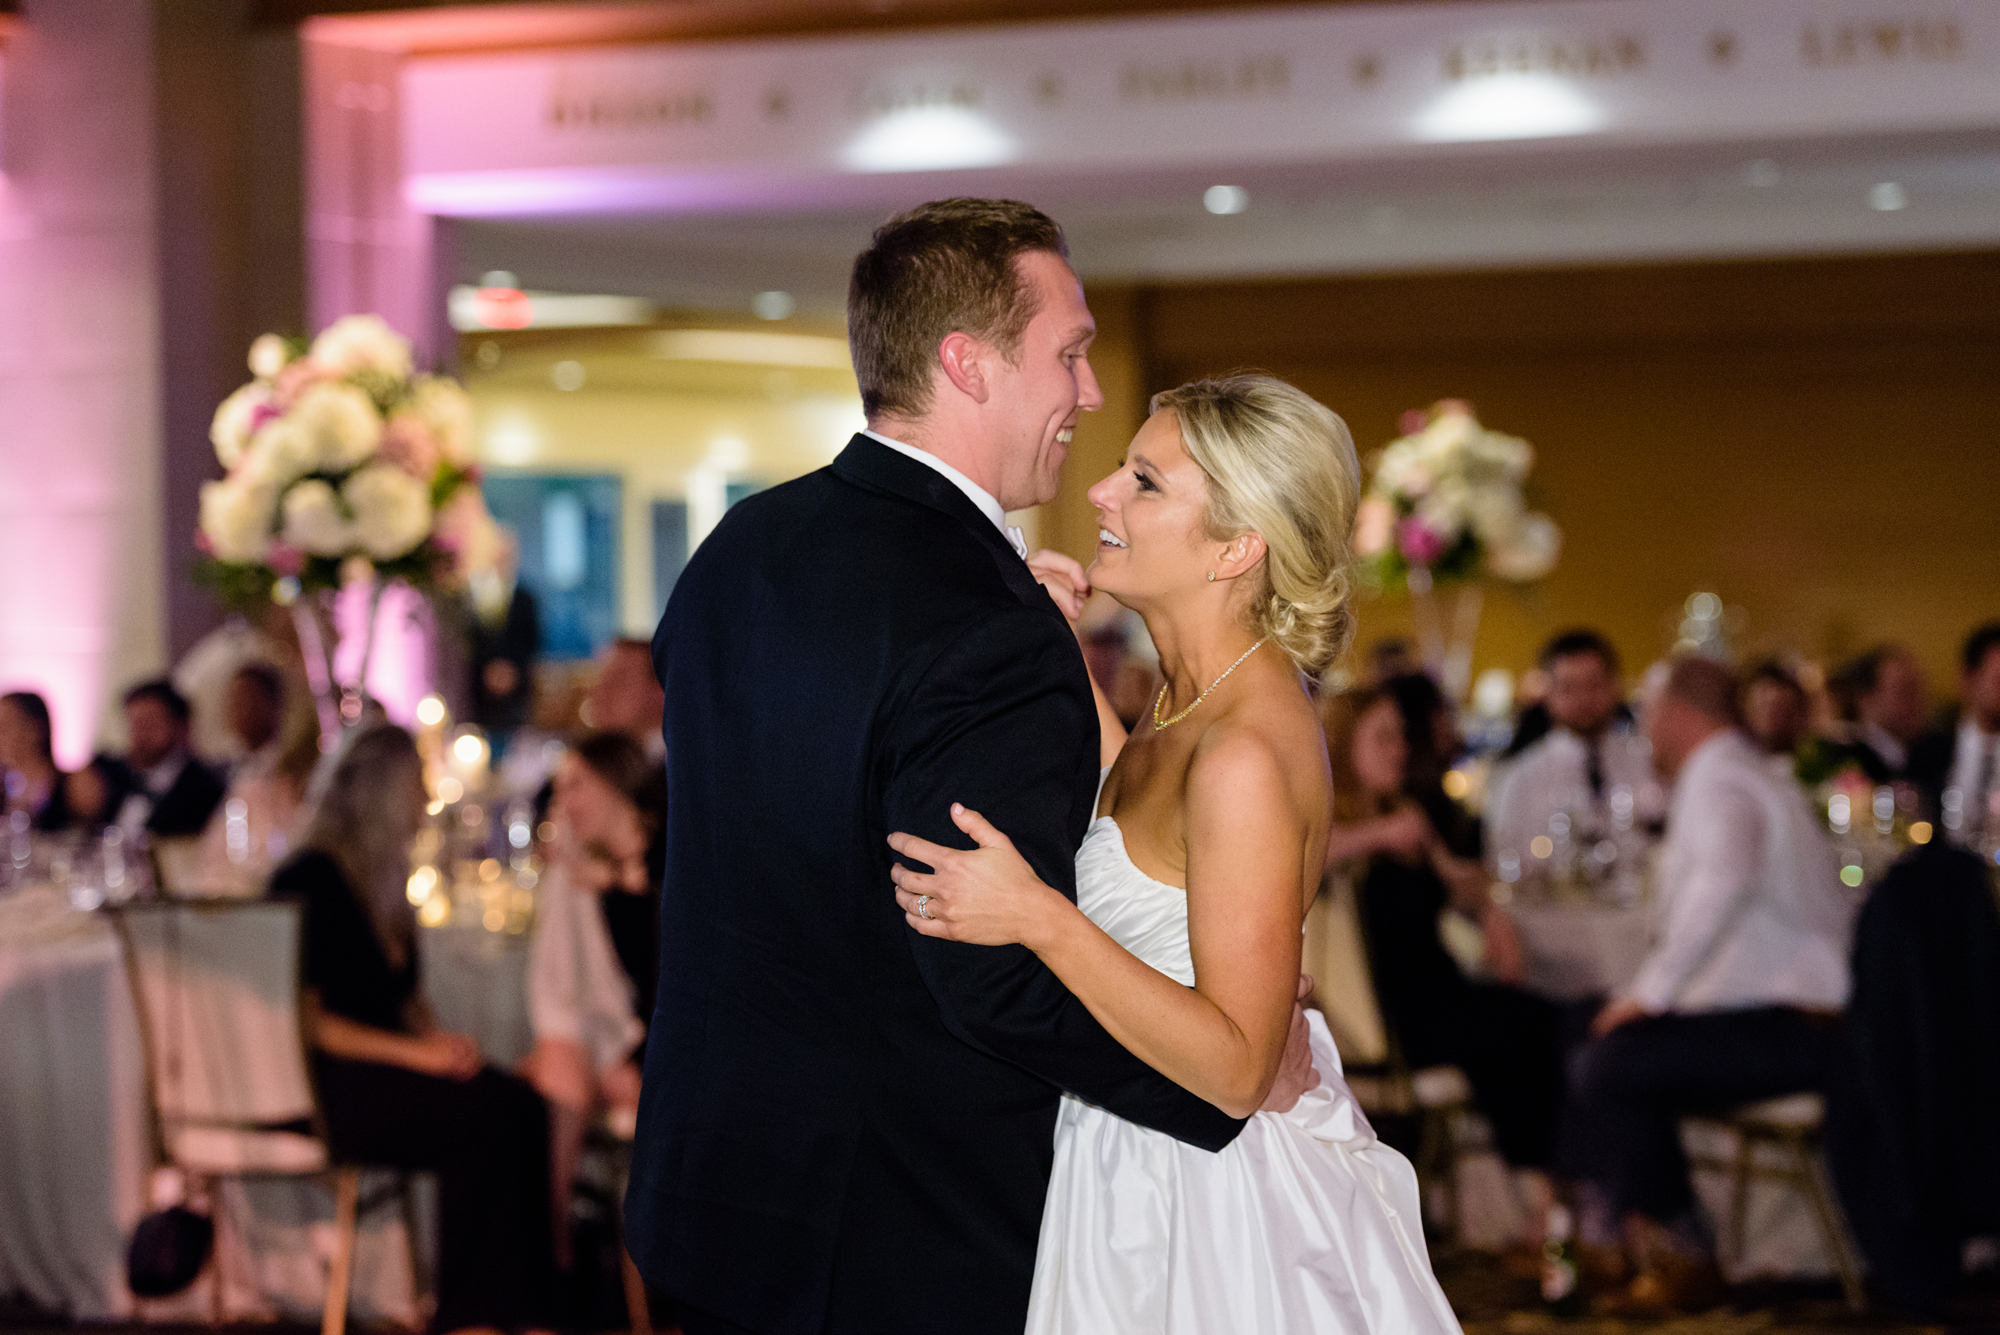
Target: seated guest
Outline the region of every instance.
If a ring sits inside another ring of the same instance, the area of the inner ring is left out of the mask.
[[[282,671],[266,662],[249,662],[238,668],[231,678],[225,698],[229,730],[244,757],[235,766],[224,801],[203,834],[199,875],[204,890],[251,894],[260,890],[264,875],[286,855],[309,780],[320,757],[317,722],[303,711],[295,715],[287,738],[286,684]]]
[[[102,778],[93,767],[66,774],[57,767],[52,751],[52,719],[45,699],[37,693],[22,691],[0,695],[0,813],[26,812],[35,831],[50,832],[94,825],[100,818],[106,804],[106,790]]]
[[[519,1069],[551,1104],[551,1165],[557,1210],[557,1254],[568,1269],[565,1221],[589,1117],[605,1109],[635,1112],[640,1088],[639,1060],[655,991],[658,884],[664,859],[665,780],[663,771],[632,738],[614,732],[586,735],[569,749],[557,771],[549,815],[556,829],[543,879],[528,974],[528,1003],[536,1044]]]
[[[1886,784],[1905,778],[1910,758],[1909,748],[1927,729],[1926,691],[1921,667],[1907,647],[1884,643],[1842,666],[1836,674],[1837,692],[1850,715],[1851,735],[1847,752],[1875,784]]]
[[[1759,664],[1747,677],[1742,692],[1742,711],[1746,731],[1766,754],[1783,759],[1786,769],[1806,736],[1809,720],[1809,697],[1797,676],[1782,661],[1771,659]]]
[[[1928,798],[1930,811],[1939,813],[1948,838],[1978,852],[1989,853],[2000,840],[2000,620],[1977,627],[1966,640],[1961,655],[1961,708],[1956,730],[1924,737],[1912,747],[1909,778]]]
[[[1448,1063],[1465,1071],[1476,1103],[1492,1124],[1502,1156],[1516,1169],[1541,1170],[1550,1162],[1562,1096],[1559,1015],[1554,1005],[1511,986],[1523,977],[1525,962],[1514,923],[1488,897],[1484,868],[1451,852],[1426,813],[1405,793],[1410,749],[1397,701],[1382,689],[1369,687],[1328,702],[1329,752],[1335,772],[1335,810],[1328,865],[1345,864],[1356,885],[1369,963],[1383,1020],[1403,1062],[1413,1069]],[[1438,916],[1448,905],[1484,928],[1493,983],[1469,981],[1442,942]]]
[[[472,721],[487,731],[496,760],[503,755],[513,734],[529,722],[534,710],[534,666],[540,654],[541,632],[537,598],[518,578],[518,545],[511,535],[506,540],[500,569],[483,573],[474,583],[475,618],[472,628]]]
[[[1653,776],[1647,744],[1622,721],[1619,659],[1610,642],[1592,630],[1576,630],[1553,638],[1539,660],[1550,684],[1545,702],[1551,725],[1548,734],[1524,749],[1498,772],[1486,815],[1487,853],[1505,865],[1512,859],[1528,869],[1535,838],[1561,832],[1583,845],[1623,828],[1653,828],[1662,814],[1663,795]]]
[[[142,682],[126,691],[123,702],[129,744],[123,760],[106,762],[113,781],[115,822],[131,837],[143,832],[163,839],[200,835],[224,797],[223,782],[189,751],[191,711],[187,701],[167,678]]]
[[[583,706],[584,722],[594,730],[627,736],[644,748],[648,757],[657,762],[663,757],[662,716],[666,700],[653,669],[650,644],[643,640],[623,637],[613,640],[606,650],[601,668]]]
[[[1423,810],[1451,853],[1462,859],[1479,860],[1482,850],[1482,831],[1478,820],[1445,791],[1444,778],[1464,746],[1453,709],[1434,679],[1420,671],[1401,674],[1382,682],[1381,689],[1395,702],[1402,719],[1407,748],[1404,793]]]
[[[435,1329],[520,1328],[546,1321],[553,1256],[549,1227],[547,1120],[542,1100],[526,1082],[483,1065],[475,1040],[436,1029],[419,998],[415,920],[406,895],[410,846],[424,819],[427,799],[419,756],[408,732],[382,723],[357,730],[315,781],[299,852],[273,875],[272,892],[301,898],[304,909],[303,980],[316,1079],[332,1149],[340,1161],[436,1171],[440,1182],[440,1228]]]
[[[1773,774],[1763,754],[1738,726],[1735,680],[1725,666],[1690,657],[1674,664],[1647,717],[1655,758],[1675,784],[1655,893],[1659,924],[1654,945],[1631,986],[1601,1009],[1573,1066],[1565,1135],[1566,1168],[1601,1191],[1623,1226],[1628,1259],[1639,1271],[1623,1301],[1634,1310],[1673,1307],[1712,1294],[1718,1281],[1697,1214],[1678,1129],[1683,1115],[1720,1112],[1761,1099],[1822,1088],[1835,1047],[1837,1015],[1847,999],[1850,911],[1840,886],[1835,852],[1796,783]]]

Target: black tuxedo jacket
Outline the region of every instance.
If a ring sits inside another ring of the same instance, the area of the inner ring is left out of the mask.
[[[154,836],[173,837],[198,835],[204,830],[227,793],[222,780],[200,760],[190,757],[169,789],[156,800],[145,827]]]
[[[658,995],[649,1035],[627,1214],[629,1247],[648,1281],[701,1310],[764,1335],[1014,1335],[1023,1329],[1060,1089],[1208,1150],[1227,1145],[1243,1125],[1173,1084],[1121,1049],[1029,951],[941,942],[911,932],[893,898],[886,836],[895,829],[969,848],[948,817],[953,800],[985,812],[1049,883],[1074,897],[1073,858],[1093,814],[1099,741],[1085,664],[1061,614],[988,519],[938,472],[858,435],[832,466],[737,504],[681,574],[656,637],[670,790]]]
[[[144,829],[154,837],[183,837],[201,834],[226,795],[226,787],[220,776],[191,754],[171,785],[154,800]],[[123,759],[101,754],[92,761],[106,781],[107,797],[102,819],[107,822],[115,821],[127,797],[141,789],[142,779]]]

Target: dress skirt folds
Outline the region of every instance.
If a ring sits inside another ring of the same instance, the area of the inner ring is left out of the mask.
[[[1234,1143],[1218,1153],[1205,1152],[1066,1096],[1057,1127],[1055,1162],[1042,1223],[1028,1335],[1213,1335],[1235,1332],[1276,1335],[1457,1332],[1459,1327],[1432,1274],[1423,1238],[1416,1175],[1407,1160],[1377,1139],[1341,1075],[1340,1059],[1321,1016],[1309,1012],[1314,1062],[1323,1080],[1288,1114],[1258,1113]],[[1078,858],[1079,902],[1089,916],[1136,955],[1185,984],[1194,981],[1187,944],[1185,892],[1148,878],[1130,862],[1114,820],[1097,819]]]

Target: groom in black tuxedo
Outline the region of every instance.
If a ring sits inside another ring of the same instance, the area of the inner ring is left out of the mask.
[[[688,1335],[1018,1335],[1025,1319],[1061,1090],[1210,1151],[1227,1145],[1242,1126],[1125,1052],[1028,950],[947,943],[910,932],[891,892],[891,830],[967,848],[947,809],[963,801],[1007,832],[1044,880],[1074,897],[1073,858],[1093,813],[1100,743],[1085,662],[1060,610],[1032,577],[1003,511],[1052,500],[1077,414],[1103,402],[1085,355],[1095,329],[1058,227],[1039,211],[1014,202],[960,199],[926,205],[885,223],[855,263],[849,295],[849,339],[870,425],[829,467],[734,506],[682,573],[655,639],[670,784],[658,999],[650,1029],[627,1215],[629,1246],[645,1278],[683,1304]]]

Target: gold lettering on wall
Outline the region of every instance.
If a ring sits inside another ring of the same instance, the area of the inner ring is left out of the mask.
[[[1801,33],[1801,58],[1808,67],[1848,67],[1865,64],[1899,63],[1905,61],[1940,62],[1958,60],[1963,54],[1963,39],[1956,20],[1948,17],[1929,19],[1892,19],[1839,23],[1807,23]]]
[[[858,113],[866,117],[882,116],[897,112],[938,107],[976,108],[983,102],[983,87],[976,81],[964,78],[942,78],[875,82],[866,85],[854,96],[853,103]]]
[[[1280,98],[1289,94],[1290,61],[1282,55],[1256,55],[1233,60],[1192,60],[1167,64],[1130,64],[1121,71],[1117,92],[1122,101],[1173,103]]]
[[[1592,36],[1532,34],[1468,39],[1445,48],[1442,67],[1447,80],[1456,81],[1507,74],[1534,73],[1587,77],[1603,77],[1635,72],[1645,65],[1645,47],[1641,38],[1631,34]]]
[[[622,130],[707,124],[715,118],[715,100],[710,90],[605,86],[558,86],[550,100],[549,121],[557,130]]]

